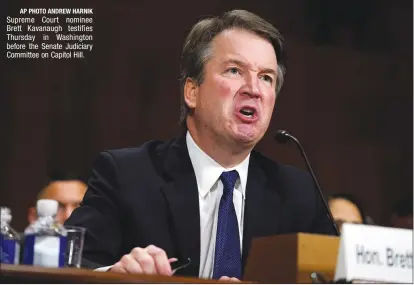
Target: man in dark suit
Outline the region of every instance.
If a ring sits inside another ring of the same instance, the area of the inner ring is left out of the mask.
[[[151,141],[138,148],[123,149],[104,152],[95,161],[87,192],[81,206],[74,211],[67,224],[87,227],[83,257],[91,262],[106,266],[115,272],[157,274],[172,275],[171,263],[191,259],[191,265],[182,270],[179,274],[226,280],[240,279],[253,237],[299,232],[334,234],[334,230],[324,211],[323,204],[314,190],[314,184],[308,174],[292,167],[281,165],[252,150],[268,129],[277,94],[281,88],[286,71],[284,62],[282,37],[274,26],[248,11],[235,10],[218,17],[202,20],[193,27],[185,42],[182,57],[182,112],[181,119],[185,132],[177,138],[167,142]]]

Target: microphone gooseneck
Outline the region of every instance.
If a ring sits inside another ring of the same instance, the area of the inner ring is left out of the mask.
[[[299,141],[299,140],[286,131],[284,130],[278,130],[275,137],[276,141],[282,144],[284,144],[291,140],[296,144],[299,149],[302,156],[305,161],[308,170],[314,182],[318,192],[318,194],[322,201],[328,217],[331,222],[337,236],[341,235],[336,224],[334,221],[333,217],[322,191],[309,161],[304,150]]]

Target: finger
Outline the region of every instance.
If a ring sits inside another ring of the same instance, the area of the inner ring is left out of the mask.
[[[155,266],[155,262],[153,258],[148,252],[146,249],[138,248],[134,248],[131,252],[132,257],[138,262],[142,269],[144,274],[157,274],[157,270]]]
[[[129,254],[128,255],[124,255],[119,262],[122,268],[123,267],[126,271],[127,273],[132,274],[142,274],[143,272],[143,270],[139,263]]]
[[[230,277],[226,276],[222,276],[222,278],[221,276],[219,280],[222,281],[229,281],[230,279]]]
[[[168,259],[169,263],[172,263],[178,261],[178,259],[176,258],[170,258]]]
[[[166,275],[171,275],[172,271],[171,266],[169,260],[165,251],[155,246],[148,246],[147,249],[148,253],[151,255],[154,260],[156,269],[159,274]]]
[[[229,281],[234,282],[241,282],[238,278],[232,277],[232,279],[231,277]]]
[[[115,264],[110,268],[109,268],[108,272],[125,273],[127,273],[126,269],[123,266],[120,262],[118,262]]]

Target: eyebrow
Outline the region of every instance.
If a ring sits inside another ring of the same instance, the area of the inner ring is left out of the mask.
[[[246,67],[248,67],[246,63],[243,61],[236,59],[228,59],[223,62],[224,65],[230,64],[234,64],[240,66],[248,68]],[[261,68],[261,73],[268,73],[272,74],[276,77],[277,75],[276,71],[271,68]]]

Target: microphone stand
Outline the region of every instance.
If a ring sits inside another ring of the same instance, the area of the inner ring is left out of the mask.
[[[324,197],[323,193],[319,184],[312,168],[304,150],[300,143],[298,139],[297,139],[286,131],[284,130],[278,130],[276,135],[275,138],[279,143],[285,144],[288,140],[293,140],[299,149],[300,152],[302,156],[305,161],[307,168],[312,178],[319,193],[318,193],[322,201],[328,217],[332,224],[336,234],[338,237],[340,234],[339,230],[334,220],[332,214],[326,201]]]

